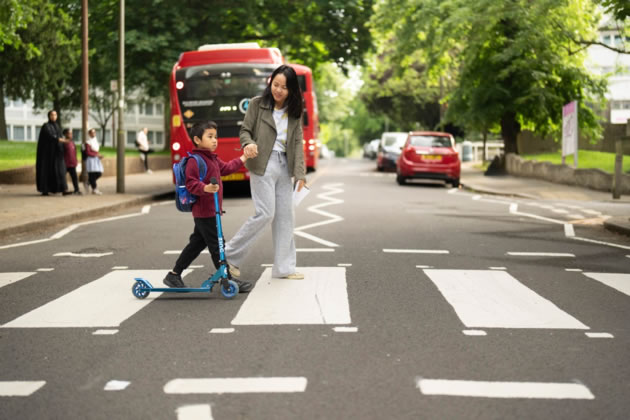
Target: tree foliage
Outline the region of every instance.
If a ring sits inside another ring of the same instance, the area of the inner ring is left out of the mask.
[[[421,76],[425,86],[435,85],[436,78],[449,81],[444,86],[448,94],[443,98],[447,106],[446,119],[469,128],[484,131],[494,126],[500,125],[506,151],[518,152],[516,138],[521,129],[525,127],[542,134],[559,132],[562,119],[561,110],[563,105],[573,100],[580,101],[579,120],[582,131],[594,135],[599,130],[596,114],[588,105],[602,102],[605,89],[605,82],[588,73],[583,64],[585,52],[564,36],[565,31],[590,37],[597,28],[598,16],[591,0],[509,0],[498,2],[494,0],[479,0],[472,2],[465,0],[390,0],[385,2],[388,12],[378,24],[391,27],[392,58],[400,75],[406,71],[409,58],[416,56],[428,66]]]

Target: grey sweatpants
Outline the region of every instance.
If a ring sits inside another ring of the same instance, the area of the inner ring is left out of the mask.
[[[293,193],[291,178],[288,172],[287,158],[285,154],[272,151],[263,177],[250,173],[250,187],[255,209],[255,215],[250,217],[226,245],[225,252],[227,260],[235,266],[240,267],[250,250],[255,244],[266,226],[271,222],[274,250],[274,256],[272,276],[277,278],[286,276],[295,272],[296,262],[296,251],[293,233],[294,223],[294,216],[292,199]]]

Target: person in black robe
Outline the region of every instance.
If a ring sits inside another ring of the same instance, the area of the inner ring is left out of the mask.
[[[48,112],[48,121],[42,127],[39,136],[37,148],[36,163],[36,178],[37,190],[43,195],[60,192],[65,195],[70,193],[67,189],[66,172],[63,143],[64,141],[60,128],[57,122],[57,112],[53,110]]]

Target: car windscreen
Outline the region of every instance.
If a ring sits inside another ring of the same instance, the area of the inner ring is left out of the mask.
[[[411,136],[410,145],[420,147],[451,147],[452,145],[450,137],[440,136],[435,136],[417,135],[415,136]]]
[[[387,147],[399,145],[403,145],[406,138],[406,136],[386,135],[383,142],[384,146]]]

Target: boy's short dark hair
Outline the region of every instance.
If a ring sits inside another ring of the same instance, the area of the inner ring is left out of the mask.
[[[190,131],[190,136],[194,143],[194,137],[197,137],[201,139],[205,130],[209,129],[213,129],[217,130],[217,124],[213,121],[209,121],[205,122],[201,122],[194,124]]]
[[[70,131],[70,129],[66,128],[64,129],[63,129],[62,133],[64,136],[68,136],[67,135]]]

